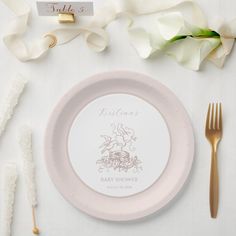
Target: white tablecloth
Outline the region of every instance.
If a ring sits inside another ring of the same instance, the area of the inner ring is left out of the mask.
[[[97,54],[87,48],[83,40],[79,38],[67,45],[58,47],[45,57],[35,62],[21,63],[6,49],[2,41],[0,41],[0,102],[3,97],[10,80],[16,73],[20,73],[30,78],[30,82],[13,119],[10,123],[6,132],[2,137],[0,143],[0,165],[7,161],[15,161],[21,164],[17,133],[19,126],[29,120],[34,130],[34,155],[37,168],[37,174],[39,201],[38,215],[39,223],[43,235],[55,236],[76,235],[91,236],[89,235],[103,236],[134,235],[139,236],[144,235],[155,236],[210,235],[218,236],[225,235],[236,235],[235,221],[236,217],[236,147],[234,138],[236,115],[235,103],[236,99],[236,71],[235,67],[236,51],[234,50],[228,59],[224,68],[220,69],[206,62],[198,73],[185,69],[169,58],[162,55],[154,59],[144,60],[140,59],[129,43],[124,26],[119,22],[114,22],[108,28],[111,37],[109,49],[103,53]],[[159,213],[138,222],[122,223],[114,223],[101,221],[90,217],[71,206],[58,192],[51,181],[47,172],[44,160],[44,135],[46,126],[50,113],[62,95],[75,84],[89,76],[101,72],[118,69],[126,69],[147,74],[161,82],[171,89],[179,98],[185,106],[191,117],[196,139],[196,151],[194,164],[187,183],[184,188],[172,202]],[[222,101],[224,110],[224,136],[220,145],[219,158],[220,192],[219,214],[217,220],[212,220],[209,215],[208,191],[209,187],[210,153],[210,147],[204,136],[204,126],[207,107],[209,101]],[[26,235],[31,235],[31,211],[28,205],[22,176],[20,176],[19,183],[17,187],[16,203],[12,236]],[[229,19],[235,17],[236,2],[232,0],[197,0],[211,21],[219,16]],[[36,17],[35,1],[30,1],[33,8],[33,15],[30,32],[26,37],[34,38],[53,28],[57,25],[56,19]],[[0,11],[0,33],[1,39],[8,22],[13,17],[7,8],[1,4]],[[98,6],[99,1],[95,1]]]

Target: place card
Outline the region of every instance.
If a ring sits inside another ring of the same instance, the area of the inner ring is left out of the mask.
[[[60,2],[50,1],[37,1],[36,3],[39,16],[56,16],[61,13],[68,13],[73,14],[77,16],[93,16],[94,13],[93,2],[66,2],[58,1]]]

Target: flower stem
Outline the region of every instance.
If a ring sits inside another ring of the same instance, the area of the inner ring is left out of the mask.
[[[217,32],[210,29],[199,29],[199,31],[195,34],[192,35],[195,37],[200,37],[209,38],[216,37],[220,37],[220,36]]]
[[[179,35],[175,36],[167,42],[172,43],[179,40],[184,39],[187,37],[198,38],[220,38],[220,36],[217,32],[210,29],[199,29],[197,32],[190,35]]]

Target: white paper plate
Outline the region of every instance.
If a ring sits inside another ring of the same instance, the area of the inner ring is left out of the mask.
[[[181,104],[172,92],[156,81],[144,75],[131,72],[119,71],[96,75],[77,85],[64,96],[53,112],[48,125],[45,141],[45,151],[47,167],[51,177],[57,188],[66,199],[76,207],[97,218],[116,221],[124,221],[137,219],[150,214],[162,208],[176,195],[183,185],[191,168],[194,152],[194,142],[193,133],[190,121],[186,112]]]

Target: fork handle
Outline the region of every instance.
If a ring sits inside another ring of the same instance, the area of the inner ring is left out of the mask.
[[[217,155],[216,148],[213,147],[212,150],[211,166],[210,183],[210,207],[211,217],[216,219],[218,210],[219,192],[219,185],[218,170],[217,159]]]

